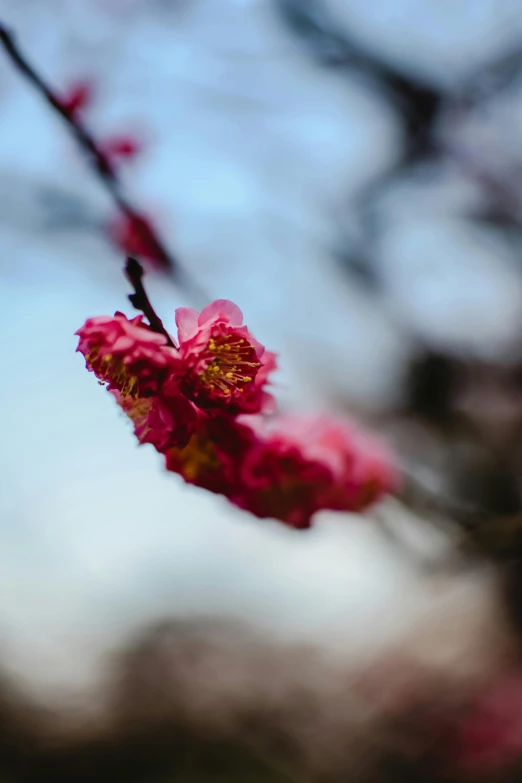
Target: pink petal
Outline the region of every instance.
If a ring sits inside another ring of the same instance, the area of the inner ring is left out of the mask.
[[[134,340],[130,336],[126,335],[122,335],[116,339],[112,347],[112,351],[115,353],[121,353],[127,351],[134,346]]]
[[[192,337],[196,334],[198,326],[198,315],[197,311],[191,308],[181,307],[176,309],[175,314],[175,319],[178,330],[178,334],[180,342],[184,342]]]
[[[163,346],[167,344],[167,339],[165,335],[154,332],[146,328],[141,328],[137,335],[135,331],[133,334],[133,339],[138,342],[145,345],[149,343],[149,347],[154,346]]]
[[[133,319],[128,319],[124,314],[120,313],[115,313],[115,317],[117,315],[122,317],[128,323],[133,326],[138,326],[142,325],[143,320],[143,316],[142,315],[138,315],[132,318]]]
[[[203,309],[199,316],[198,322],[201,326],[208,321],[220,316],[226,316],[231,324],[235,326],[240,326],[243,321],[243,314],[239,307],[229,300],[223,299],[218,299],[213,302]]]

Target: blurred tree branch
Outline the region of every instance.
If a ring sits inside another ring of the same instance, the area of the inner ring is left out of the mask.
[[[172,275],[173,279],[198,303],[207,302],[208,298],[185,271],[177,257],[171,253],[156,232],[132,204],[124,193],[122,185],[113,167],[85,125],[79,118],[77,113],[70,110],[53,91],[21,52],[13,36],[0,21],[0,41],[12,62],[67,125],[78,145],[85,153],[91,169],[136,233],[143,244],[150,247],[158,264]]]

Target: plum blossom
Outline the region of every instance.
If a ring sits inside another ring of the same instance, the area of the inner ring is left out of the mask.
[[[213,414],[201,418],[195,433],[185,448],[170,449],[166,454],[166,469],[180,474],[186,481],[216,493],[226,495],[232,503],[260,518],[275,518],[294,528],[305,529],[311,526],[313,515],[321,509],[359,511],[368,506],[394,487],[397,479],[391,460],[382,446],[373,439],[363,438],[344,423],[322,417],[311,418],[275,417],[268,423],[265,417],[244,415],[236,418]]]
[[[323,499],[332,483],[332,476],[327,466],[315,460],[307,459],[297,446],[291,443],[285,443],[281,438],[255,441],[241,466],[242,481],[240,491],[232,497],[235,504],[261,518],[275,518],[294,528],[303,529],[310,527],[313,514],[323,507]]]
[[[343,510],[362,510],[376,500],[383,494],[396,488],[398,481],[398,475],[392,455],[381,441],[358,428],[353,423],[338,417],[319,415],[317,416],[286,416],[275,419],[270,426],[272,437],[281,438],[298,446],[307,458],[316,460],[328,466],[334,477],[329,493],[327,508]]]
[[[236,419],[220,414],[207,414],[200,412],[195,433],[185,447],[169,449],[166,453],[166,469],[181,475],[185,481],[217,494],[224,495],[233,502],[233,498],[239,495],[242,487],[242,477],[240,467],[253,443],[255,436],[251,429],[238,424]]]
[[[191,308],[177,308],[176,321],[178,327],[181,387],[187,396],[203,409],[226,408],[231,415],[244,412],[257,413],[270,403],[271,398],[263,389],[269,374],[275,367],[275,355],[265,351],[264,347],[253,337],[243,322],[242,311],[229,300],[216,300],[199,314]]]
[[[120,406],[134,424],[134,432],[140,444],[150,443],[158,452],[163,453],[173,447],[185,447],[190,440],[197,427],[198,417],[195,406],[180,393],[167,395],[159,394],[154,396],[133,398],[132,396],[124,396],[115,390],[111,391]]]
[[[397,485],[397,476],[391,457],[376,439],[361,435],[358,430],[344,421],[330,417],[282,416],[266,420],[260,417],[241,416],[238,422],[250,428],[257,436],[241,464],[243,493],[234,498],[234,502],[258,516],[273,516],[294,527],[305,528],[310,526],[312,515],[320,509],[361,511]]]
[[[274,401],[265,388],[277,364],[275,354],[265,350],[244,325],[241,310],[229,300],[217,300],[199,312],[185,307],[176,310],[179,347],[175,347],[156,315],[158,334],[138,316],[130,320],[121,313],[89,319],[77,333],[79,340],[78,350],[85,356],[87,366],[107,388],[134,425],[134,433],[140,444],[149,443],[164,456],[167,471],[179,474],[184,481],[228,498],[231,503],[260,518],[274,518],[295,529],[310,528],[315,513],[321,510],[360,511],[397,486],[398,477],[391,456],[382,444],[346,421],[326,416],[273,416]],[[151,307],[145,294],[144,306],[148,312]]]
[[[125,397],[129,396],[133,398],[156,392],[161,384],[161,380],[173,358],[174,350],[168,347],[166,336],[152,331],[143,321],[143,317],[139,315],[130,320],[122,313],[116,312],[114,316],[102,316],[91,318],[75,333],[80,338],[77,350],[85,357],[87,369],[95,374],[99,381],[107,385],[108,390],[116,390]]]
[[[226,410],[231,416],[246,411],[258,411],[272,407],[272,397],[264,390],[269,374],[276,368],[276,357],[257,342],[242,323],[242,313],[233,303],[218,299],[199,314],[187,308],[179,308],[176,312],[180,341],[179,348],[167,346],[167,335],[156,333],[137,316],[131,320],[121,313],[89,319],[77,333],[80,338],[78,349],[85,356],[87,366],[110,390],[115,389],[125,396],[130,394],[136,398],[158,393],[161,387],[165,395],[174,399],[182,395],[202,410]]]

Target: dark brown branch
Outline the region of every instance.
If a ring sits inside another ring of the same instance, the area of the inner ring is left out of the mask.
[[[134,207],[129,202],[124,194],[119,178],[107,158],[100,150],[92,135],[74,113],[69,110],[52,91],[42,78],[29,63],[18,47],[11,33],[0,22],[0,41],[14,64],[54,110],[61,116],[79,145],[84,150],[92,170],[109,193],[121,212],[128,220],[145,245],[151,249],[151,253],[160,265],[169,271],[178,284],[201,302],[208,300],[183,270],[177,258],[167,250],[163,242]]]
[[[143,268],[137,259],[130,256],[127,259],[125,267],[125,274],[134,289],[135,293],[129,295],[128,298],[135,308],[143,313],[146,317],[152,330],[163,335],[167,338],[167,344],[172,347],[176,347],[174,342],[164,326],[162,321],[155,311],[146,293],[142,280],[144,273]]]

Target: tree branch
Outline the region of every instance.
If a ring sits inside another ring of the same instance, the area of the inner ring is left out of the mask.
[[[143,312],[147,319],[152,330],[163,335],[167,338],[167,344],[171,347],[177,347],[164,326],[162,321],[155,311],[149,299],[144,287],[142,279],[144,274],[143,268],[139,261],[131,256],[128,256],[125,266],[125,274],[128,280],[134,288],[135,293],[129,295],[128,298],[135,308]]]
[[[13,36],[0,21],[0,42],[13,63],[60,117],[64,120],[79,146],[83,149],[92,170],[106,190],[107,190],[120,211],[128,220],[145,245],[151,248],[151,253],[160,265],[171,273],[176,282],[200,302],[209,300],[182,268],[177,258],[167,250],[164,243],[125,196],[119,178],[105,155],[100,150],[94,138],[77,115],[66,107],[29,63],[18,47]]]

